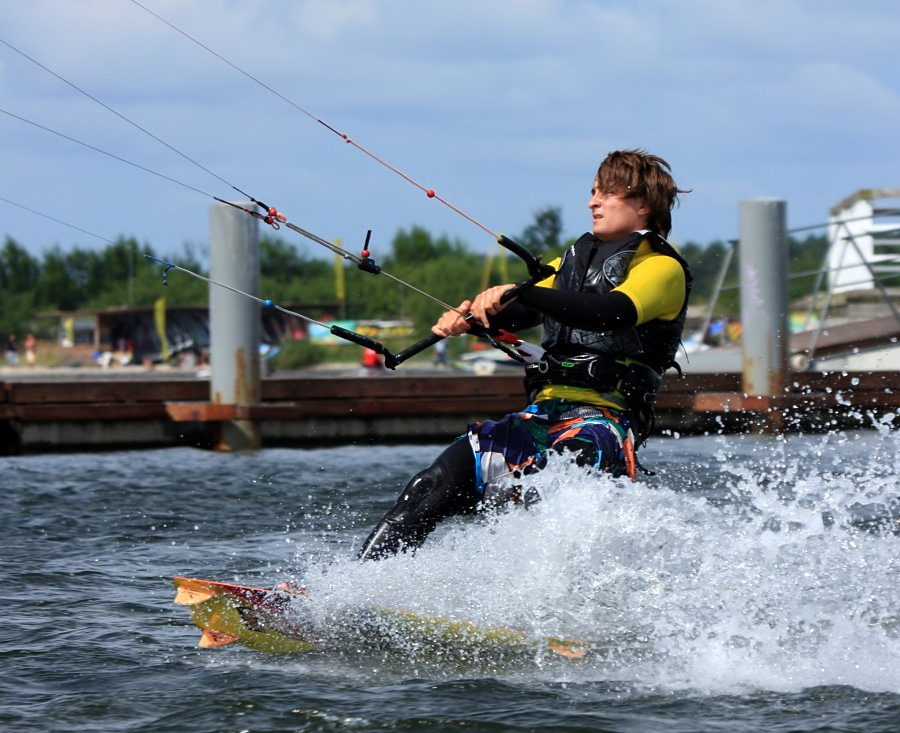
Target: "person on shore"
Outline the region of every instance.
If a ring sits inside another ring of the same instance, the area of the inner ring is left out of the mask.
[[[446,342],[442,340],[434,345],[433,365],[437,367],[449,367],[449,362]]]
[[[380,355],[374,350],[370,348],[364,348],[362,355],[360,365],[364,373],[367,371],[381,371],[384,367],[384,365]]]
[[[466,334],[471,324],[460,313],[489,328],[515,331],[543,323],[542,359],[526,365],[525,382],[528,406],[497,421],[473,422],[465,433],[441,453],[429,467],[413,476],[394,504],[368,536],[359,553],[360,560],[377,559],[417,549],[442,519],[512,502],[529,501],[515,481],[545,465],[548,452],[569,452],[577,464],[635,480],[635,450],[646,440],[654,424],[654,406],[664,372],[674,365],[685,321],[691,281],[688,264],[666,239],[671,229],[671,213],[680,192],[665,160],[640,149],[610,152],[596,172],[588,206],[592,214],[592,231],[580,237],[553,265],[557,274],[506,303],[501,300],[511,284],[492,287],[461,303],[458,310],[444,312],[431,331],[444,338]]]
[[[33,333],[29,332],[26,337],[24,345],[25,349],[26,362],[29,368],[34,368],[36,365],[36,355],[37,341]]]
[[[4,350],[5,354],[5,359],[8,365],[13,366],[17,366],[19,363],[19,358],[17,336],[15,332],[10,332],[7,337]]]

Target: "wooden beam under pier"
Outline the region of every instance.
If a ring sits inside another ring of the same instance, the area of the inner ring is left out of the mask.
[[[275,377],[263,380],[260,403],[240,406],[209,402],[209,380],[196,378],[94,377],[7,380],[0,385],[0,452],[7,453],[178,445],[213,446],[219,424],[233,419],[259,422],[264,445],[310,445],[341,442],[443,442],[461,433],[468,422],[501,415],[524,406],[522,382],[518,375],[471,376],[454,374],[404,375],[393,373],[367,377],[333,376]],[[742,395],[740,374],[668,375],[657,403],[657,432],[687,434],[717,432],[744,432],[760,430],[761,418],[779,412],[778,426],[787,431],[871,426],[872,419],[900,409],[900,372],[851,373],[794,373],[784,394],[758,397]]]

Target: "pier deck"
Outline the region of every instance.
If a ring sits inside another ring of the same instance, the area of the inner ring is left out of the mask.
[[[518,375],[473,376],[445,373],[403,375],[396,373],[368,377],[323,375],[273,377],[262,380],[262,401],[252,405],[223,405],[210,400],[209,380],[185,375],[96,375],[50,378],[6,379],[0,383],[0,454],[65,450],[112,449],[184,445],[211,447],[217,444],[218,429],[224,421],[249,420],[258,423],[264,446],[304,446],[343,442],[443,442],[461,433],[467,422],[501,415],[524,406],[522,383]],[[742,395],[740,374],[667,375],[657,406],[657,433],[701,434],[705,433],[871,427],[873,420],[900,409],[900,372],[883,371],[863,373],[795,373],[787,393],[767,398]]]

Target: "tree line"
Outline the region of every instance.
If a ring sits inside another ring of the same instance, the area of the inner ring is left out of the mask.
[[[152,247],[124,237],[100,250],[77,246],[66,251],[57,246],[36,257],[9,236],[0,249],[0,334],[33,332],[44,338],[56,338],[57,319],[47,316],[56,312],[96,309],[118,306],[149,306],[164,296],[168,305],[206,305],[209,285],[176,270],[170,270],[163,286],[162,265],[143,256],[151,255],[205,275],[201,251],[188,244],[180,252],[159,254]],[[287,240],[266,234],[260,240],[261,295],[283,306],[320,304],[309,315],[315,318],[344,316],[354,319],[410,319],[419,335],[425,333],[443,308],[386,277],[365,272],[341,259],[336,263],[329,257],[312,257]],[[377,263],[386,271],[452,306],[490,285],[524,279],[527,275],[523,262],[500,248],[489,254],[474,253],[462,240],[433,235],[420,226],[396,232],[389,251]],[[704,246],[691,241],[678,245],[691,266],[695,278],[693,303],[709,302],[731,245],[717,240]],[[551,207],[535,213],[534,221],[515,240],[547,261],[560,254],[576,240],[563,237],[560,208]],[[790,280],[792,300],[809,294],[827,248],[827,237],[810,235],[803,240],[789,239],[791,273],[810,273]],[[737,316],[739,312],[737,256],[728,269],[715,315]],[[339,299],[338,268],[342,270],[344,293]]]

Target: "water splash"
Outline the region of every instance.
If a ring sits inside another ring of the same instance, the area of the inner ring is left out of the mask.
[[[659,476],[637,483],[591,474],[560,459],[532,479],[543,500],[529,508],[445,523],[417,554],[363,565],[336,556],[331,564],[302,567],[304,579],[315,589],[321,614],[349,605],[382,605],[521,629],[537,638],[555,635],[590,640],[594,645],[593,658],[571,673],[665,687],[721,691],[747,689],[792,690],[817,685],[852,685],[867,690],[900,692],[900,602],[896,505],[900,495],[898,435],[885,423],[876,430],[799,438],[769,437],[692,438],[655,443],[651,449]]]

